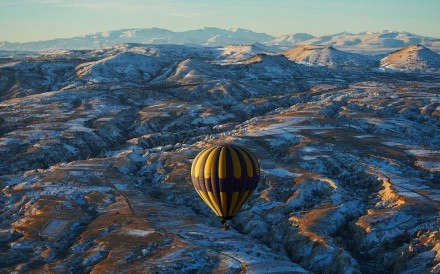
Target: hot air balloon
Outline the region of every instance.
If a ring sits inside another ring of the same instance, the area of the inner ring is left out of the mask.
[[[259,164],[254,155],[247,150],[234,145],[224,145],[206,148],[197,155],[192,164],[191,171],[192,182],[196,191],[202,199],[220,219],[223,224],[228,220],[232,219],[256,188],[260,177],[260,169]]]

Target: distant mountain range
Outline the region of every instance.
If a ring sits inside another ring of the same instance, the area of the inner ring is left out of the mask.
[[[34,51],[39,50],[62,49],[91,49],[111,46],[116,44],[129,43],[156,44],[170,44],[200,46],[222,46],[230,44],[250,44],[263,41],[270,41],[276,37],[263,33],[258,33],[248,30],[239,28],[235,29],[206,28],[179,32],[174,32],[169,30],[158,28],[146,28],[144,29],[127,29],[96,33],[77,37],[44,41],[21,43],[0,42],[0,49],[7,50]]]
[[[388,31],[384,31],[380,33],[366,32],[355,34],[344,32],[332,35],[317,37],[304,41],[303,44],[314,45],[331,46],[338,49],[351,52],[378,53],[388,53],[412,44],[419,44],[437,51],[440,51],[440,39],[430,38],[406,32]]]
[[[282,35],[270,41],[264,43],[267,45],[276,46],[282,46],[291,47],[297,44],[317,37],[314,36],[306,33],[296,33],[294,34]]]
[[[258,43],[265,46],[273,51],[285,51],[297,45],[310,45],[330,47],[348,52],[383,54],[391,52],[412,44],[418,44],[440,53],[440,39],[422,36],[406,32],[384,31],[379,33],[365,32],[354,34],[345,32],[318,37],[305,33],[297,33],[276,37],[263,33],[259,33],[244,29],[233,29],[205,28],[180,32],[176,32],[159,28],[146,28],[144,29],[127,29],[96,33],[77,37],[22,43],[0,42],[0,50],[17,51],[37,51],[59,49],[96,49],[124,43],[163,44],[172,44],[211,47],[219,47],[229,45],[248,45]]]

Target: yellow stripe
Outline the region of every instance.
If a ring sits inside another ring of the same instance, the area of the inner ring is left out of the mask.
[[[241,178],[241,167],[240,162],[235,150],[231,146],[229,149],[230,153],[231,151],[233,166],[233,172],[234,178],[238,179]]]
[[[256,158],[253,154],[248,151],[249,155],[251,155],[254,165],[256,169],[256,173],[258,177],[260,174],[260,167],[258,162]]]
[[[222,179],[226,178],[226,148],[222,146],[219,158],[218,175],[219,178]]]
[[[196,191],[203,201],[205,201],[205,204],[206,202],[200,192],[201,192],[201,190],[197,190],[196,188]]]
[[[248,190],[246,191],[245,191],[241,198],[239,203],[233,213],[234,216],[242,206],[247,199],[249,195],[250,192]]]
[[[228,217],[229,216],[233,216],[234,208],[236,204],[239,194],[239,192],[237,191],[235,192],[233,192],[230,206],[229,211]]]
[[[227,216],[226,206],[227,204],[227,196],[226,192],[220,192],[221,203],[222,205],[222,210],[223,216]]]
[[[211,202],[217,211],[219,213],[216,215],[221,216],[222,216],[221,211],[218,204],[216,203],[213,193],[214,192],[208,191],[208,195],[211,201]]]
[[[202,163],[206,156],[206,155],[210,153],[216,147],[211,147],[213,148],[209,148],[200,153],[200,157],[197,160],[194,172],[195,176],[195,177],[199,177],[201,165],[201,161]]]
[[[237,149],[245,161],[247,172],[248,177],[253,177],[253,171],[251,162],[248,156],[242,149],[238,148]]]
[[[195,175],[194,174],[196,164],[199,158],[203,153],[205,151],[210,148],[207,148],[203,150],[196,156],[197,157],[193,160],[192,165],[191,172],[191,176]]]
[[[211,210],[215,212],[215,211],[211,204],[210,205],[210,201],[206,199],[208,198],[204,192],[200,191],[197,190],[197,192],[202,199],[205,203],[206,204],[211,208]]]
[[[220,215],[215,209],[211,203],[211,202],[208,196],[202,191],[199,192],[199,193],[202,198],[205,202],[217,216],[221,216]]]
[[[207,159],[205,163],[204,170],[204,178],[207,179],[211,178],[211,170],[213,157],[214,157],[216,153],[220,148],[218,147],[216,148],[210,152]]]

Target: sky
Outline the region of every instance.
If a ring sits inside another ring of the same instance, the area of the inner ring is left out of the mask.
[[[357,33],[365,31],[380,32],[384,30],[406,31],[421,35],[440,38],[440,0],[338,0],[334,1],[328,0],[0,0],[0,41],[23,42],[46,40],[57,38],[66,38],[119,29],[157,27],[177,31],[191,30],[205,27],[234,28],[243,28],[276,36],[301,32],[319,36],[333,34],[345,31],[352,33]]]

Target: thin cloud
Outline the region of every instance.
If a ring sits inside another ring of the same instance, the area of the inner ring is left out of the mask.
[[[192,18],[199,17],[203,15],[202,13],[171,13],[170,15],[174,17],[183,18]]]
[[[67,1],[63,3],[63,6],[67,8],[72,8],[90,10],[99,10],[124,11],[137,12],[145,10],[147,6],[144,1],[113,1],[109,0],[105,1],[87,1],[83,0],[83,1]]]
[[[110,1],[102,3],[94,2],[76,2],[68,3],[64,4],[65,7],[72,8],[84,9],[97,10],[136,10],[144,7],[141,5],[136,5],[117,2],[108,2]]]
[[[29,4],[48,5],[61,4],[66,1],[60,0],[4,0],[0,2],[0,6],[5,7],[10,6],[29,5]]]
[[[144,1],[139,1],[135,0],[131,1],[116,1],[118,0],[110,1],[112,0],[107,1],[97,0],[93,1],[81,0],[70,1],[64,0],[2,0],[0,3],[0,7],[11,7],[15,6],[36,5],[44,6],[47,5],[56,6],[66,8],[86,9],[91,10],[104,10],[135,11],[144,10],[148,5],[148,3],[154,3],[156,0]]]
[[[6,2],[0,2],[0,7],[8,7],[16,5],[17,4],[13,1],[8,1]]]

